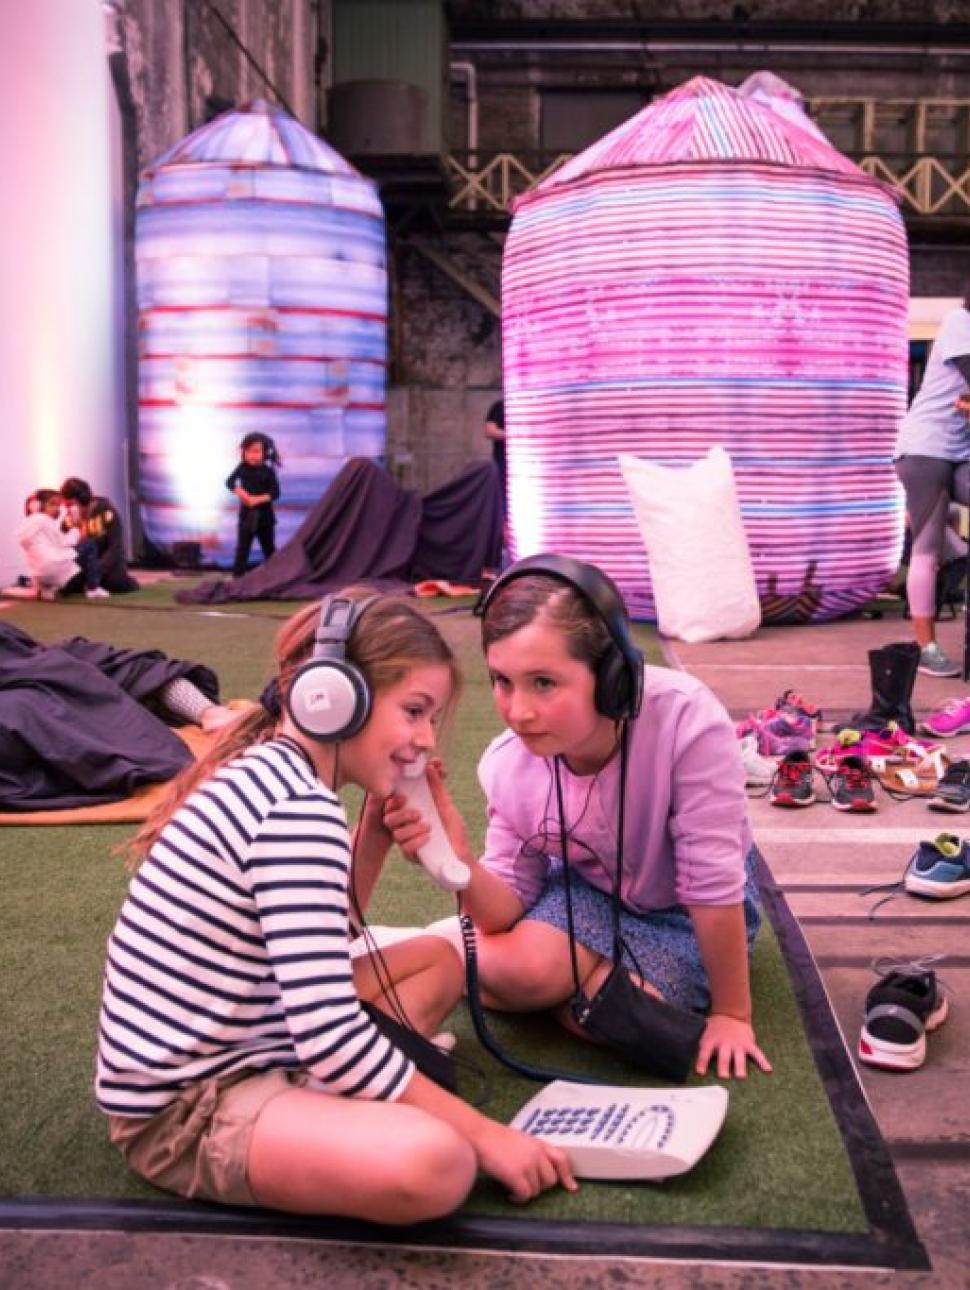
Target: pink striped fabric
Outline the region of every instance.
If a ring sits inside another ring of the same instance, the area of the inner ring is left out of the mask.
[[[736,91],[700,77],[656,102],[568,164],[517,204],[503,261],[503,329],[511,539],[515,557],[550,549],[598,562],[617,580],[637,617],[654,616],[644,552],[616,460],[622,451],[673,465],[688,463],[719,443],[731,454],[766,621],[832,617],[855,608],[886,584],[898,561],[903,513],[890,457],[897,423],[905,408],[908,257],[903,224],[891,195],[818,137]]]

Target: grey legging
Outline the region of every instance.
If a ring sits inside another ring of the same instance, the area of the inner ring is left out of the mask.
[[[970,504],[970,465],[927,456],[905,455],[896,460],[895,466],[898,477],[904,488],[912,536],[912,549],[907,580],[907,596],[913,617],[933,619],[936,609],[935,585],[937,571],[946,550],[946,558],[957,558],[966,552],[965,544],[955,545],[953,532],[948,530],[948,513],[952,500],[964,505]]]

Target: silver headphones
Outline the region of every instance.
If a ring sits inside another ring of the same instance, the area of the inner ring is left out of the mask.
[[[348,643],[361,617],[380,597],[372,596],[357,600],[336,594],[322,600],[312,657],[298,669],[284,699],[285,710],[301,733],[321,743],[331,743],[348,739],[361,729],[370,714],[372,697],[368,682],[359,668],[346,657]]]

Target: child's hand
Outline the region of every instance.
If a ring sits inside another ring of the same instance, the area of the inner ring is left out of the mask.
[[[417,861],[417,851],[430,839],[430,824],[417,809],[408,805],[407,799],[402,794],[393,794],[384,801],[383,822],[406,857],[413,862]],[[445,772],[440,759],[434,758],[427,763],[428,782],[445,830],[457,855],[468,863],[472,858],[471,849],[463,819],[444,784]]]
[[[757,1043],[752,1025],[738,1018],[724,1014],[711,1013],[700,1041],[695,1070],[698,1075],[707,1073],[711,1060],[716,1058],[716,1076],[722,1079],[730,1078],[732,1074],[738,1078],[745,1078],[747,1073],[747,1061],[749,1057],[765,1072],[770,1074],[772,1067]]]
[[[446,785],[447,772],[440,758],[434,757],[429,760],[427,768],[428,781],[433,797],[446,832],[457,855],[464,859],[471,857],[472,850],[468,837],[466,824]]]
[[[560,1184],[568,1191],[577,1191],[578,1187],[566,1154],[563,1150],[524,1133],[483,1117],[484,1125],[472,1141],[482,1171],[509,1189],[510,1200],[525,1204],[547,1189]]]

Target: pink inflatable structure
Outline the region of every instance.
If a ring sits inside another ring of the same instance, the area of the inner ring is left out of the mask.
[[[646,559],[617,463],[620,452],[671,465],[690,463],[718,443],[731,455],[766,622],[835,617],[857,607],[887,584],[901,553],[902,506],[890,458],[897,425],[906,407],[908,258],[904,225],[892,194],[835,150],[789,100],[782,110],[708,79],[698,77],[654,103],[567,164],[517,203],[503,261],[503,328],[511,538],[515,557],[550,549],[597,562],[617,580],[637,617],[654,616]]]

